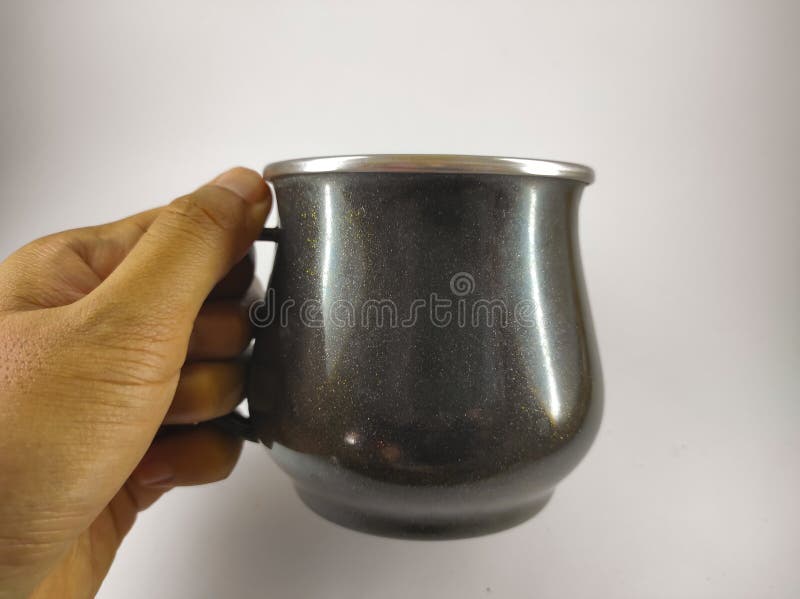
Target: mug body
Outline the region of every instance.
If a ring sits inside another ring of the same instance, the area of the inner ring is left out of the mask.
[[[273,184],[282,228],[265,307],[253,317],[258,327],[249,385],[250,414],[257,431],[306,504],[325,518],[352,528],[385,535],[441,538],[471,536],[507,528],[530,517],[547,502],[555,486],[585,455],[597,431],[602,410],[600,373],[582,276],[576,227],[579,197],[593,174],[587,167],[546,161],[458,156],[388,156],[384,155],[296,160],[267,166],[264,176]]]

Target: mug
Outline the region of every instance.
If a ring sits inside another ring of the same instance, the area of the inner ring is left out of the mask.
[[[452,155],[364,155],[291,160],[267,165],[263,175],[273,188],[281,227],[265,231],[263,239],[277,242],[275,261],[265,300],[250,309],[257,332],[248,381],[249,421],[239,421],[241,434],[270,446],[273,459],[291,477],[302,502],[324,518],[353,529],[386,536],[439,539],[475,536],[508,528],[529,519],[547,503],[557,483],[584,457],[598,430],[602,408],[600,369],[585,292],[577,236],[577,211],[582,190],[595,176],[588,166],[546,160]]]

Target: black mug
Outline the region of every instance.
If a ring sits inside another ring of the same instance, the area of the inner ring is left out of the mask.
[[[589,167],[553,161],[489,157],[426,155],[375,155],[301,159],[267,165],[263,174],[275,192],[281,229],[266,230],[261,239],[278,242],[275,263],[266,298],[250,309],[257,331],[248,384],[250,420],[227,418],[227,426],[270,447],[273,458],[293,480],[300,498],[313,510],[331,521],[366,532],[399,537],[446,538],[472,536],[504,529],[528,519],[546,504],[555,486],[585,455],[598,430],[602,408],[600,370],[584,287],[577,236],[577,210],[582,189],[594,179]]]

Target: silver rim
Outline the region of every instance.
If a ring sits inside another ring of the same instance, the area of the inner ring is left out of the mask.
[[[265,179],[270,180],[284,176],[314,173],[346,172],[351,173],[367,172],[376,173],[453,173],[516,175],[527,175],[562,178],[589,184],[594,181],[594,173],[591,168],[579,164],[557,161],[533,159],[488,156],[417,154],[382,154],[380,155],[358,155],[304,158],[271,163],[264,168],[263,174]]]

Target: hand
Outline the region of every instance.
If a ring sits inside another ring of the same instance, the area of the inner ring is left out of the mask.
[[[243,369],[240,356],[252,337],[245,305],[253,277],[253,263],[248,251],[263,226],[270,204],[268,187],[257,173],[238,167],[166,206],[110,224],[65,232],[32,242],[0,264],[0,597],[89,597],[95,595],[119,545],[140,512],[173,486],[201,484],[218,480],[228,475],[240,453],[240,442],[209,425],[160,428],[165,424],[195,424],[230,412],[243,397]]]

